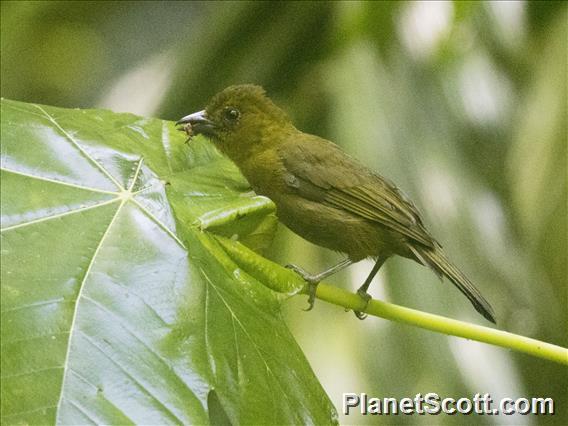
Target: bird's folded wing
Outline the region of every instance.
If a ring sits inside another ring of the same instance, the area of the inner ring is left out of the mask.
[[[384,178],[374,173],[339,149],[336,145],[323,139],[313,136],[299,142],[291,141],[278,151],[289,177],[287,181],[296,193],[305,198],[324,203],[381,224],[388,228],[428,247],[434,247],[435,241],[424,228],[416,208],[409,199],[390,182]]]

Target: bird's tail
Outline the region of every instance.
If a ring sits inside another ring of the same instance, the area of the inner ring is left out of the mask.
[[[437,275],[447,277],[470,301],[476,310],[488,320],[496,324],[495,315],[492,307],[479,291],[463,273],[447,259],[441,248],[410,247],[412,251],[416,256],[425,266],[429,266]]]

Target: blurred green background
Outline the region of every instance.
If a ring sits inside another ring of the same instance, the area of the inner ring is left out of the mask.
[[[263,85],[274,100],[288,111],[299,129],[326,137],[398,184],[415,200],[433,234],[441,241],[452,259],[468,274],[494,306],[501,329],[568,346],[567,317],[567,34],[568,10],[566,2],[139,2],[1,2],[1,96],[12,99],[66,107],[105,108],[174,120],[203,108],[209,98],[229,84],[249,82]],[[290,326],[333,402],[341,410],[341,392],[361,392],[380,397],[412,397],[417,393],[433,392],[455,398],[488,392],[494,397],[554,397],[558,414],[553,417],[516,416],[482,417],[447,416],[339,417],[343,424],[567,424],[568,380],[566,368],[542,360],[377,319],[358,320],[351,314],[319,301],[311,313],[300,311],[307,304],[304,297],[291,299],[285,307]],[[465,299],[446,282],[442,283],[429,271],[407,260],[390,259],[370,290],[374,296],[403,305],[486,325]],[[296,262],[315,273],[340,257],[305,242],[281,226],[269,257],[281,263]],[[361,262],[330,281],[355,290],[367,274],[372,264]]]

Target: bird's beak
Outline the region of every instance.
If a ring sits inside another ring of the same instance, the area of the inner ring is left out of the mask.
[[[208,118],[205,110],[203,110],[198,112],[188,115],[182,118],[176,122],[176,125],[185,125],[189,124],[191,127],[191,132],[195,135],[199,134],[203,134],[207,136],[212,136],[217,126]],[[187,131],[186,126],[185,126],[179,130]]]

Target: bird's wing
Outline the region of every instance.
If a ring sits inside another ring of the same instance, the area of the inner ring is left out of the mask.
[[[306,134],[301,140],[289,140],[278,151],[287,173],[285,181],[297,194],[305,198],[324,203],[386,226],[386,227],[428,247],[434,247],[437,243],[424,227],[416,208],[410,200],[388,180],[374,173],[360,163],[350,157],[329,141]]]

